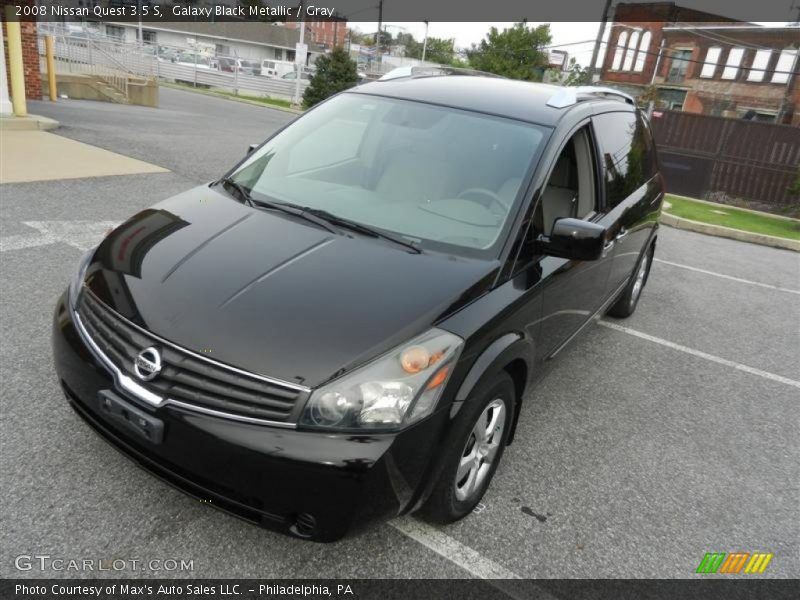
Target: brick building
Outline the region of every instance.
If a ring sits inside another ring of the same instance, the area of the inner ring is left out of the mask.
[[[326,49],[330,49],[336,46],[344,46],[347,36],[347,20],[343,18],[334,18],[330,20],[320,21],[308,21],[305,25],[305,31],[308,40]],[[286,21],[286,27],[292,29],[299,29],[300,23],[296,21]]]
[[[656,101],[658,107],[712,115],[787,123],[800,124],[800,86],[797,82],[800,27],[764,27],[678,7],[671,2],[652,5],[622,4],[616,9],[601,73],[601,81]]]
[[[21,29],[23,61],[25,88],[26,97],[29,99],[42,100],[42,90],[40,70],[40,63],[37,38],[37,27],[35,21],[22,21]],[[8,38],[6,24],[5,6],[11,3],[3,1],[0,6],[3,16],[2,22],[3,32],[3,58],[6,64],[6,73],[10,72],[8,60]],[[17,0],[16,4],[24,4],[35,5],[34,0]]]

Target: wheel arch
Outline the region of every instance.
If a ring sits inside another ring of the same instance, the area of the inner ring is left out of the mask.
[[[513,440],[525,391],[528,387],[532,373],[530,361],[534,355],[532,343],[521,334],[516,332],[509,332],[495,339],[478,357],[463,380],[456,395],[451,416],[455,416],[460,408],[480,382],[493,375],[504,372],[513,380],[515,392],[515,402],[512,425],[508,440],[508,445]]]

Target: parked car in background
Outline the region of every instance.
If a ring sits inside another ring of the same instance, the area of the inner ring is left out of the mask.
[[[562,88],[450,70],[437,77],[427,68],[423,77],[415,74],[358,86],[329,98],[278,131],[218,180],[170,198],[132,216],[80,260],[76,274],[57,303],[52,326],[55,369],[68,403],[106,440],[158,476],[193,496],[254,523],[306,539],[332,541],[367,523],[418,511],[434,522],[450,522],[469,515],[481,499],[514,435],[521,410],[547,410],[535,387],[545,365],[600,314],[625,318],[635,311],[648,277],[656,245],[664,188],[649,123],[630,97],[605,87]],[[591,390],[590,375],[576,367],[574,383]],[[94,487],[117,472],[95,474]],[[591,424],[575,422],[573,436]]]
[[[179,54],[179,50],[172,48],[163,46],[159,46],[157,50],[157,60],[164,62],[176,62]]]
[[[261,63],[261,75],[272,78],[281,78],[284,74],[295,71],[295,63],[288,61],[282,61],[265,59]]]
[[[183,52],[179,52],[173,62],[183,65],[192,66],[201,69],[212,69],[211,61],[212,59],[207,56],[200,54]]]
[[[291,72],[283,75],[280,79],[289,80],[297,80],[297,72]],[[301,80],[306,80],[306,81],[310,80],[310,74],[304,70],[300,75]]]
[[[243,59],[242,59],[239,61],[240,65],[241,72],[248,75],[252,75],[256,76],[261,74],[261,62]]]
[[[240,59],[229,57],[216,57],[219,66],[219,70],[223,72],[237,73],[248,75],[259,75],[261,71],[261,66],[259,62],[244,59]]]

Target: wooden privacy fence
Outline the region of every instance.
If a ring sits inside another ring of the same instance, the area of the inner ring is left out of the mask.
[[[723,201],[730,199],[741,199],[778,208],[800,205],[800,196],[790,193],[789,188],[797,178],[800,161],[800,127],[734,119],[674,111],[655,111],[651,120],[668,191],[688,196]]]

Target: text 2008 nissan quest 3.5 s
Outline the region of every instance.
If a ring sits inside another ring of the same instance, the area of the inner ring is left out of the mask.
[[[57,376],[72,407],[104,438],[153,473],[190,494],[255,523],[309,539],[328,542],[368,523],[417,510],[436,523],[465,517],[481,499],[513,435],[520,414],[538,400],[532,385],[546,362],[599,313],[625,317],[633,312],[648,278],[664,190],[648,122],[625,95],[604,88],[564,88],[461,73],[410,76],[366,84],[332,97],[272,136],[221,179],[169,199],[131,217],[82,258],[76,275],[56,307],[53,340]]]

